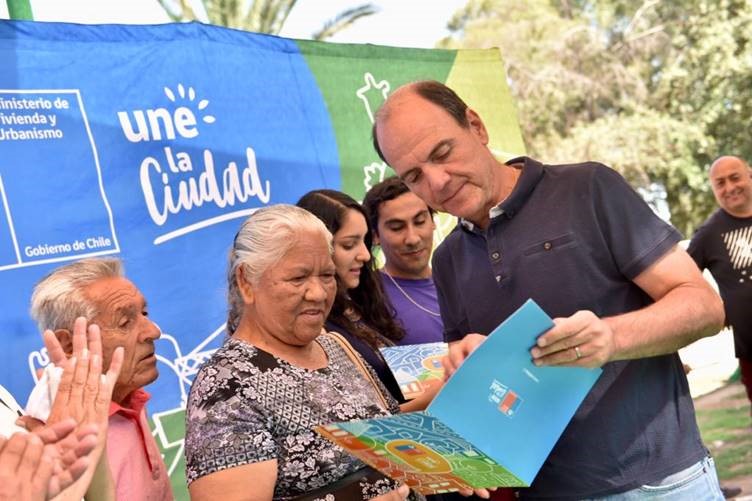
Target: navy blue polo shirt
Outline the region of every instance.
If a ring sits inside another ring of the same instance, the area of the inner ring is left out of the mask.
[[[648,306],[653,300],[631,281],[676,245],[682,236],[672,227],[660,219],[617,172],[599,163],[551,166],[523,157],[511,160],[508,164],[524,164],[517,183],[510,196],[494,209],[488,228],[484,231],[463,220],[435,251],[432,265],[447,342],[457,340],[469,333],[487,334],[531,297],[552,317],[567,317],[579,310],[590,310],[600,317],[613,316]],[[603,374],[579,408],[524,497],[569,499],[597,496],[625,491],[678,472],[700,460],[707,453],[700,439],[686,377],[677,353],[642,359],[606,363]]]

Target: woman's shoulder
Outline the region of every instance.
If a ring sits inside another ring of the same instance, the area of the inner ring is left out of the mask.
[[[317,341],[322,347],[326,353],[329,360],[329,364],[331,367],[332,362],[341,363],[343,358],[347,358],[347,353],[343,345],[345,343],[349,343],[346,336],[343,333],[333,329],[327,329],[327,331],[318,336]]]
[[[200,366],[198,372],[199,377],[204,372],[220,367],[234,365],[243,361],[251,360],[257,351],[256,347],[229,337],[226,338],[221,347],[215,350]]]
[[[253,346],[231,338],[227,338],[221,347],[217,349],[213,354],[200,365],[191,387],[191,394],[199,394],[206,398],[223,388],[230,386],[237,388],[243,386],[244,382],[248,382],[253,374],[259,371],[258,362],[258,350]]]

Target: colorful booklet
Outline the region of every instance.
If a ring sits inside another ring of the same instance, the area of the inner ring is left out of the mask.
[[[600,369],[537,367],[532,363],[529,351],[539,336],[553,326],[553,322],[534,301],[528,300],[524,305],[497,327],[452,376],[426,410],[374,419],[335,423],[318,427],[316,431],[383,473],[423,494],[443,493],[465,488],[513,486],[529,486],[569,421],[601,373]]]
[[[410,400],[422,394],[429,385],[442,383],[444,376],[444,370],[440,360],[448,353],[448,344],[443,342],[383,347],[380,350],[388,366],[394,375],[405,399]]]

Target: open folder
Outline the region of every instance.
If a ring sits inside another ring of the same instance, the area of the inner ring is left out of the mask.
[[[430,385],[442,383],[444,378],[444,370],[440,360],[448,353],[448,344],[443,342],[434,342],[419,344],[390,346],[379,348],[385,361],[395,377],[404,398],[408,400],[415,398],[427,390]]]
[[[551,319],[533,300],[529,300],[498,326],[468,358],[447,382],[425,411],[407,413],[373,419],[334,423],[317,427],[316,431],[381,472],[423,494],[443,493],[465,488],[513,486],[529,486],[569,421],[601,373],[600,369],[553,367],[535,367],[529,352],[538,337],[554,325]]]

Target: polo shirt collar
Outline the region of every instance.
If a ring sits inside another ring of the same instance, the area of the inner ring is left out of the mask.
[[[509,196],[496,206],[489,210],[490,221],[492,221],[499,216],[504,215],[508,218],[512,218],[521,208],[540,180],[543,175],[543,165],[539,162],[526,156],[520,156],[509,160],[504,164],[509,165],[522,163],[521,172],[513,189]],[[471,222],[461,218],[460,223],[464,228],[472,232],[476,231],[475,225]]]
[[[120,413],[138,417],[148,401],[151,397],[151,394],[140,388],[131,393],[131,394],[123,406],[115,402],[111,402],[108,416],[112,416],[115,414]]]

